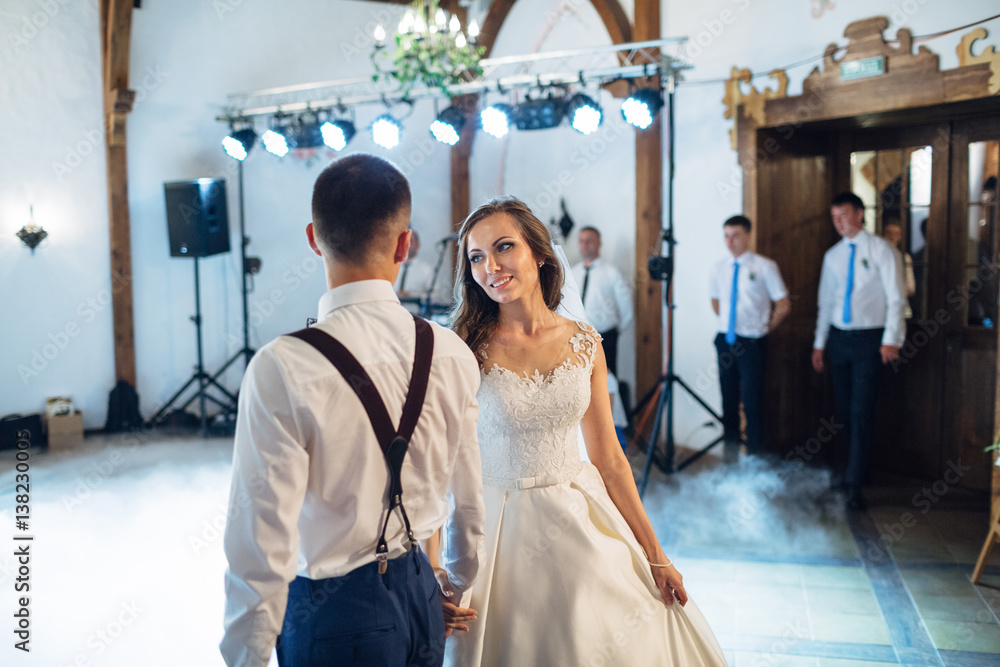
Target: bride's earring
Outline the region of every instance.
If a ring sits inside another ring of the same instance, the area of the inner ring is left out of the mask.
[[[544,265],[544,261],[539,261],[538,266],[540,268]]]

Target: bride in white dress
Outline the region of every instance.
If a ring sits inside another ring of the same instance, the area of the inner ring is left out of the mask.
[[[510,197],[490,201],[469,215],[461,229],[454,326],[480,359],[482,370],[478,435],[483,467],[486,510],[486,562],[467,600],[445,601],[446,624],[452,633],[446,647],[446,663],[457,666],[556,667],[566,665],[716,666],[726,664],[717,640],[683,586],[682,578],[662,550],[639,499],[632,472],[615,436],[606,381],[606,364],[598,333],[589,326],[556,314],[564,277],[546,228],[523,203]],[[577,441],[578,425],[582,430],[590,463],[581,461]]]

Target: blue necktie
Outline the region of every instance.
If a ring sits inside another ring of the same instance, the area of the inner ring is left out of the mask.
[[[725,341],[731,345],[736,342],[736,315],[738,288],[738,282],[739,264],[734,262],[733,276],[730,303],[729,315],[727,332],[725,336]]]
[[[846,283],[842,317],[844,323],[849,324],[852,318],[851,305],[851,299],[854,283],[854,270],[856,247],[856,243],[850,243],[850,255]]]

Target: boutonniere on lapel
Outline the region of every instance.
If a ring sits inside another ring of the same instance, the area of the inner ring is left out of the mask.
[[[756,276],[754,272],[750,272],[748,276],[748,277],[750,281],[754,281],[756,278]]]
[[[866,258],[862,258],[861,263],[863,268],[867,270],[869,267],[869,263],[867,259]]]

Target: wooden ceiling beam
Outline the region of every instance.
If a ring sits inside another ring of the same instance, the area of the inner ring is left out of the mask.
[[[131,255],[126,142],[126,119],[134,104],[135,92],[129,89],[130,40],[133,0],[101,0],[102,61],[104,88],[104,112],[108,183],[110,250],[115,367],[116,379],[126,381],[135,388],[136,376],[133,313]]]
[[[653,281],[646,269],[649,256],[660,252],[660,237],[663,224],[663,150],[662,121],[664,113],[655,115],[651,126],[635,133],[636,216],[635,221],[635,262],[633,279],[635,287],[635,319],[636,379],[635,396],[642,396],[658,383],[663,357],[663,329],[662,325],[663,297],[660,282]],[[635,24],[631,37],[638,41],[660,39],[660,0],[635,0]],[[673,313],[668,312],[667,317],[672,319]],[[670,137],[672,147],[674,138]]]

